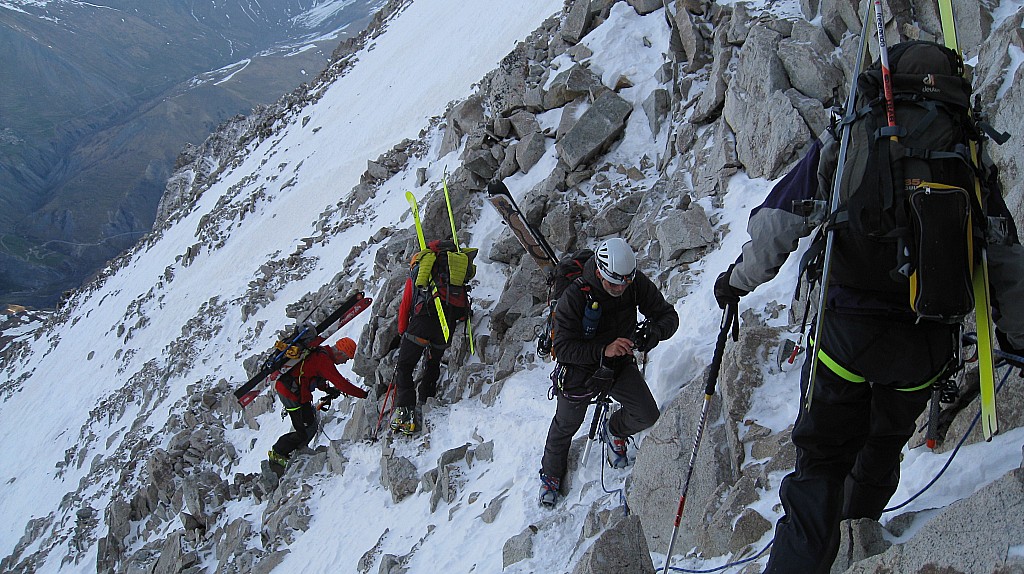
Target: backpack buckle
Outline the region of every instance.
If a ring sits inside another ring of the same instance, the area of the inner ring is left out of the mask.
[[[1012,243],[1009,236],[1007,221],[1005,217],[993,216],[987,217],[987,228],[985,231],[985,240],[987,245],[1009,245]]]
[[[823,200],[803,199],[805,200],[794,200],[792,203],[792,209],[793,213],[805,219],[811,228],[820,224],[825,219],[827,206],[827,202]]]

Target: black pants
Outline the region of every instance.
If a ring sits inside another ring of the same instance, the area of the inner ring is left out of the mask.
[[[614,436],[627,437],[653,426],[660,415],[658,406],[635,362],[627,361],[615,370],[615,381],[608,395],[620,404],[621,408],[609,417],[609,429]],[[541,470],[545,475],[561,479],[565,476],[568,464],[568,455],[573,437],[582,425],[586,417],[590,402],[586,399],[570,399],[557,392],[556,397],[556,411],[550,425],[544,449]]]
[[[841,366],[866,381],[853,383],[819,362],[810,410],[801,408],[791,436],[798,453],[795,470],[784,478],[779,493],[786,514],[779,520],[766,573],[816,574],[829,572],[838,550],[840,520],[851,518],[879,518],[898,485],[900,453],[915,430],[915,422],[930,398],[930,386],[911,391],[941,373],[952,356],[956,334],[951,326],[922,323],[913,325],[826,313],[821,349]],[[801,394],[805,396],[811,361],[805,357]]]
[[[405,335],[401,341],[396,366],[395,382],[396,386],[395,407],[413,407],[417,402],[417,393],[413,379],[413,373],[422,356],[427,355],[419,387],[419,403],[430,397],[436,396],[438,380],[440,376],[440,366],[444,351],[447,346],[439,320],[426,312],[411,318]],[[421,340],[416,341],[413,336]]]
[[[309,444],[316,435],[318,430],[318,424],[316,411],[311,403],[296,403],[283,397],[281,398],[288,412],[294,431],[283,435],[279,438],[273,447],[274,451],[283,456],[289,456],[292,452]]]

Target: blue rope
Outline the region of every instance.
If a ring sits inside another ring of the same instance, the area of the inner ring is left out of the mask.
[[[715,568],[707,569],[695,570],[678,567],[670,567],[669,570],[693,574],[708,574],[720,571],[732,567],[746,564],[754,561],[761,557],[770,548],[774,541],[774,536],[758,553],[751,557],[744,559],[728,563]],[[662,570],[660,567],[655,572]]]
[[[908,505],[931,487],[944,473],[949,467],[961,448],[965,443],[970,434],[980,420],[981,414],[980,409],[966,431],[956,446],[951,452],[946,462],[934,478],[919,491],[902,503],[898,505],[884,509],[883,513],[891,512],[902,508]],[[1007,368],[999,384],[996,388],[995,393],[1000,391],[1008,379],[1013,370],[1012,368]]]

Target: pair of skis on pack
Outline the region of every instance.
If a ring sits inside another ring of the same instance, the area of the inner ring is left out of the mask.
[[[405,196],[412,212],[419,247],[421,251],[428,249],[422,226],[417,200],[411,191],[407,191]],[[440,323],[446,344],[450,339],[450,329],[436,285],[431,284],[431,294]],[[452,238],[456,249],[461,250],[457,235],[451,200],[447,182],[447,171],[442,175],[442,183],[452,234]],[[467,314],[466,323],[470,354],[475,354],[475,349],[472,332],[471,314]]]
[[[352,320],[372,303],[372,299],[367,297],[361,291],[353,294],[334,311],[316,325],[305,323],[299,326],[293,334],[277,342],[276,346],[261,363],[261,369],[245,383],[235,390],[234,394],[240,405],[244,407],[253,401],[261,391],[256,388],[262,381],[275,373],[287,373],[307,357],[309,352]]]

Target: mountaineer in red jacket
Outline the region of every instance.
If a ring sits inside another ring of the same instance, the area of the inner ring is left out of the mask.
[[[326,410],[332,400],[344,393],[357,398],[366,398],[367,391],[349,382],[334,365],[342,364],[353,358],[356,350],[356,344],[352,339],[345,337],[336,342],[334,346],[320,346],[313,349],[308,356],[286,373],[278,376],[275,387],[290,418],[295,430],[280,437],[268,454],[270,462],[282,466],[287,466],[292,452],[309,444],[316,434],[318,427],[316,409],[312,402],[312,391],[316,389],[324,391],[327,395],[318,406]]]

